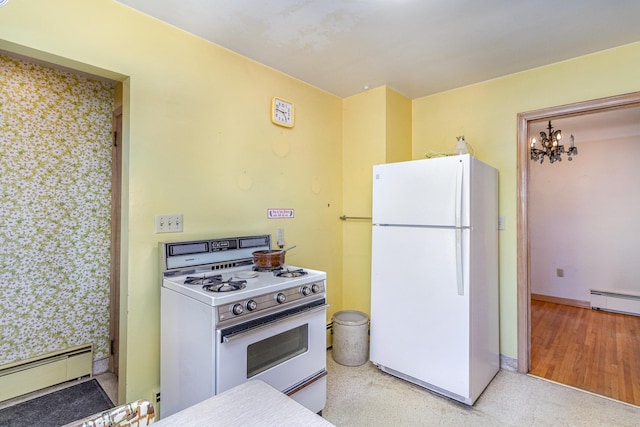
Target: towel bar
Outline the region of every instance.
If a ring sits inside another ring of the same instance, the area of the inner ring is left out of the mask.
[[[349,220],[353,219],[360,220],[370,220],[373,218],[371,217],[355,217],[343,215],[339,217],[339,218],[344,221],[345,220]]]

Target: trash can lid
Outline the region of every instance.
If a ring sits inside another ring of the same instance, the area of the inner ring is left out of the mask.
[[[364,313],[358,311],[350,310],[337,312],[333,316],[333,321],[341,325],[358,326],[363,325],[368,323],[368,316]]]

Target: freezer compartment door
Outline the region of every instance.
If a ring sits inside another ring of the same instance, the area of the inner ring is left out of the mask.
[[[470,310],[468,285],[468,251],[462,250],[462,274],[465,281],[463,295],[459,294],[457,281],[458,269],[456,263],[456,230],[439,228],[422,228],[374,226],[372,237],[371,337],[370,358],[373,363],[389,368],[454,394],[465,397],[469,395],[470,355],[469,322]],[[462,248],[468,248],[470,230],[462,230]]]
[[[448,157],[401,162],[373,166],[373,189],[372,202],[373,224],[427,225],[434,226],[470,226],[468,203],[469,195],[470,155]]]

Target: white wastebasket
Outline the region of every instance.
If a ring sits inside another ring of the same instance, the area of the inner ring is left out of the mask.
[[[367,362],[369,357],[369,320],[367,314],[357,311],[349,310],[335,313],[332,317],[333,327],[333,339],[332,352],[333,358],[337,363],[347,366],[358,366]]]

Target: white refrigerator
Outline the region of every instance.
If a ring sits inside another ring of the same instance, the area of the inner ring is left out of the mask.
[[[384,371],[471,406],[499,371],[498,252],[498,175],[496,170],[467,154],[462,155],[378,165],[373,167],[372,220],[372,276],[370,326],[370,360]]]

